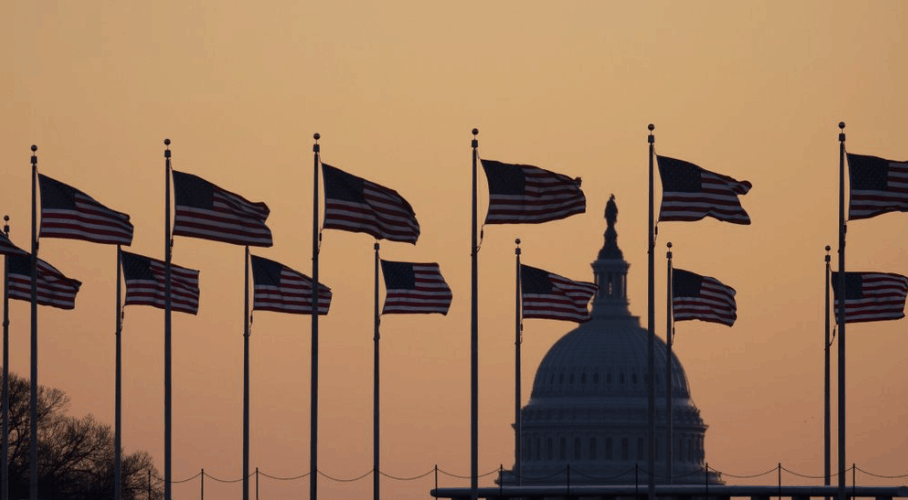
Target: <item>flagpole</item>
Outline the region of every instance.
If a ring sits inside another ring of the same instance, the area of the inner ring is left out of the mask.
[[[243,476],[242,483],[242,496],[243,500],[249,500],[249,489],[248,485],[249,473],[249,448],[250,406],[250,372],[249,339],[250,335],[249,276],[249,270],[250,250],[248,245],[245,246],[244,269],[245,282],[244,291],[244,383],[243,395],[244,399],[243,404],[243,443],[242,472]]]
[[[845,238],[846,231],[844,191],[845,175],[845,143],[846,137],[844,132],[845,122],[839,122],[840,132],[839,136],[840,148],[839,197],[839,282],[841,293],[838,310],[838,453],[838,494],[840,500],[846,500],[845,482],[846,454],[846,431],[845,358],[845,335],[846,331],[845,312],[845,247],[846,243]]]
[[[171,199],[170,193],[171,189],[171,162],[170,139],[165,139],[165,231],[165,307],[164,324],[165,328],[164,335],[164,394],[164,418],[165,422],[164,439],[164,500],[171,500],[172,463],[171,459],[172,455],[171,441],[172,437],[172,398],[171,333],[172,328],[171,321],[171,266],[172,254],[170,209]]]
[[[667,309],[666,316],[667,322],[666,331],[667,339],[666,343],[667,349],[667,366],[666,371],[667,375],[666,386],[667,390],[666,403],[667,414],[666,421],[666,467],[667,483],[672,485],[673,481],[672,447],[673,431],[673,381],[672,377],[673,359],[672,355],[673,339],[673,281],[672,243],[668,241],[667,246],[668,250],[666,255],[667,259]]]
[[[380,416],[379,412],[380,406],[380,395],[379,388],[380,374],[379,365],[380,318],[379,307],[379,252],[380,246],[377,241],[374,245],[374,364],[373,389],[373,500],[379,500],[380,496]]]
[[[516,272],[515,328],[515,448],[515,469],[517,484],[518,486],[522,485],[522,422],[520,410],[521,408],[521,371],[522,318],[521,311],[522,301],[521,250],[520,246],[521,241],[519,238],[515,240]]]
[[[318,320],[319,270],[318,258],[320,238],[318,228],[319,202],[318,190],[319,184],[319,169],[320,147],[318,143],[320,133],[315,133],[313,137],[315,141],[313,148],[313,173],[314,177],[313,188],[312,258],[312,279],[313,283],[311,325],[311,360],[310,423],[310,500],[317,500],[317,465],[318,411]]]
[[[649,123],[648,128],[650,132],[648,137],[649,149],[649,179],[648,214],[648,344],[648,367],[647,371],[648,389],[648,473],[648,500],[655,500],[655,476],[654,472],[655,464],[655,396],[654,353],[655,349],[654,316],[654,250],[655,246],[654,203],[654,167],[653,163],[654,151],[654,125]]]
[[[32,169],[31,224],[31,325],[30,405],[30,423],[29,446],[30,468],[30,500],[38,500],[38,457],[37,450],[38,440],[37,409],[38,387],[38,367],[37,294],[37,263],[38,259],[37,220],[36,208],[37,204],[36,182],[37,176],[37,146],[32,144],[31,149],[32,153],[31,160]]]
[[[477,187],[478,135],[479,130],[475,128],[471,131],[474,137],[471,142],[472,152],[472,205],[471,264],[471,474],[471,500],[478,500],[478,280],[477,201],[476,195]]]
[[[831,475],[831,465],[830,461],[831,451],[831,446],[830,377],[830,348],[831,344],[830,337],[830,258],[829,252],[832,248],[827,244],[825,259],[825,339],[824,347],[825,355],[824,386],[824,485],[830,485]]]
[[[122,278],[121,263],[121,245],[117,245],[116,261],[116,314],[115,351],[116,355],[115,366],[115,409],[114,470],[114,500],[121,500],[121,454],[122,432],[122,354],[121,343],[122,325],[121,282]]]
[[[0,500],[9,500],[9,465],[8,461],[9,445],[8,433],[9,429],[9,302],[8,279],[9,260],[8,255],[4,255],[4,267],[3,296],[4,306],[3,326],[2,397],[2,430],[0,430],[0,463],[0,481],[2,485],[0,489]],[[5,214],[3,232],[9,238],[9,216]]]

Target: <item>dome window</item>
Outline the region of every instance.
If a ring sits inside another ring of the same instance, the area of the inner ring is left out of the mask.
[[[599,374],[600,373],[596,372],[593,375],[593,382],[594,384],[598,384],[599,382]]]
[[[587,380],[587,377],[585,372],[584,371],[581,375],[581,381],[580,379],[581,384],[586,384]]]
[[[553,459],[553,442],[551,437],[549,437],[548,439],[547,437],[546,457],[549,461]]]
[[[564,374],[562,373],[560,374],[559,375],[559,384],[563,384],[564,382]]]
[[[622,438],[621,443],[622,450],[621,451],[621,459],[625,461],[629,459],[629,443],[628,438],[624,437],[626,438]]]
[[[581,438],[579,437],[575,437],[574,440],[574,460],[581,460],[582,449],[581,446]]]
[[[638,374],[634,373],[632,375],[632,382],[633,384],[637,384],[638,380],[637,379],[637,375]]]
[[[596,437],[591,437],[589,443],[589,459],[592,460],[597,460]]]
[[[559,459],[562,460],[566,460],[567,458],[567,452],[566,439],[565,437],[561,437],[559,441]]]
[[[605,443],[605,459],[608,460],[612,460],[613,458],[613,442],[611,437],[607,437]]]
[[[574,384],[575,377],[573,373],[571,373],[569,377],[569,384]]]

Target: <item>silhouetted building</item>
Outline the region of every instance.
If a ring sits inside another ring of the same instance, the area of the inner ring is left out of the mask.
[[[647,330],[640,326],[639,318],[630,314],[627,292],[627,275],[629,267],[617,243],[617,207],[612,196],[606,210],[607,227],[604,245],[592,267],[599,290],[593,301],[591,320],[570,331],[551,347],[538,368],[529,402],[521,411],[522,429],[522,485],[564,485],[570,473],[570,484],[634,484],[636,472],[642,485],[647,483],[648,437]],[[671,443],[673,449],[672,484],[704,484],[704,438],[707,427],[692,399],[686,375],[679,360],[673,354],[673,431]],[[655,353],[656,427],[656,483],[669,483],[666,462],[666,344],[657,336]],[[514,470],[505,472],[503,479],[506,485],[517,484]],[[710,484],[724,484],[715,472],[709,472]]]

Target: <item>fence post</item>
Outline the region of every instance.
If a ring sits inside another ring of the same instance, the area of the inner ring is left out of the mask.
[[[855,481],[856,475],[856,466],[853,462],[852,469],[853,476],[852,480],[853,484],[852,485],[852,499],[854,499],[856,494],[856,479]]]
[[[260,468],[256,467],[255,474],[255,496],[256,500],[259,500],[259,469]]]
[[[501,496],[503,493],[503,464],[500,464],[499,471],[499,495]]]
[[[567,466],[567,473],[566,482],[567,492],[567,496],[570,496],[570,463],[568,463]]]
[[[778,499],[781,500],[781,484],[782,486],[781,472],[782,470],[781,463],[778,463]]]
[[[202,468],[200,473],[201,481],[200,500],[204,500],[204,481],[205,475],[204,468]]]

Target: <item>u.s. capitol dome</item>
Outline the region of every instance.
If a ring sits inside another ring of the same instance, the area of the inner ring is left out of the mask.
[[[539,365],[529,401],[521,410],[521,470],[506,471],[502,479],[506,484],[515,485],[519,474],[523,485],[565,484],[569,477],[570,484],[630,484],[648,481],[648,434],[647,331],[630,311],[627,290],[628,265],[617,243],[617,208],[613,195],[606,208],[607,227],[604,244],[592,266],[599,290],[593,299],[591,319],[566,334],[552,346]],[[705,472],[705,433],[707,428],[693,400],[684,368],[675,355],[671,356],[672,372],[671,469],[667,459],[667,350],[665,342],[657,336],[655,348],[656,436],[655,476],[657,484],[723,484],[716,472]]]

